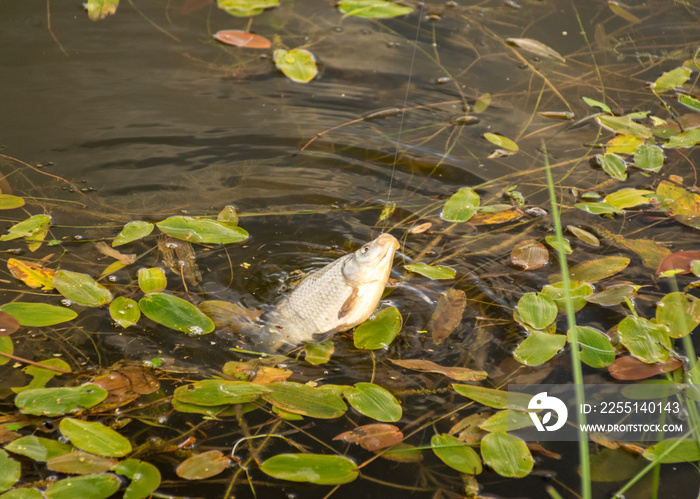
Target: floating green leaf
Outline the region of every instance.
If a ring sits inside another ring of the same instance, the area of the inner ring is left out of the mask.
[[[257,15],[261,13],[266,9],[278,6],[279,4],[279,0],[217,0],[219,8],[231,15],[238,17],[247,17]]]
[[[14,488],[0,495],[0,499],[44,499],[45,496],[36,488]]]
[[[460,189],[447,200],[441,213],[441,217],[448,222],[460,223],[468,221],[477,211],[480,204],[480,197],[474,190],[468,187],[465,187]]]
[[[516,349],[513,354],[515,359],[522,364],[529,366],[538,366],[548,361],[562,349],[566,343],[566,336],[559,334],[550,334],[539,331],[533,331]]]
[[[16,196],[7,194],[0,194],[0,210],[12,209],[20,207],[25,204],[24,198]]]
[[[109,309],[111,318],[121,327],[126,328],[131,326],[137,323],[141,315],[139,307],[136,301],[122,296],[119,296],[111,302]]]
[[[356,383],[354,387],[345,391],[345,396],[352,407],[362,414],[373,419],[383,422],[395,422],[400,420],[402,415],[402,410],[401,406],[394,396],[387,390],[373,383]]]
[[[523,321],[528,325],[535,329],[541,330],[553,323],[556,318],[558,310],[555,302],[547,295],[540,293],[527,293],[519,299],[517,306],[517,311]]]
[[[561,250],[559,247],[559,242],[557,236],[551,235],[553,236],[545,236],[545,240],[554,250],[561,251],[565,254],[569,254],[574,253],[570,243],[566,238],[562,240],[563,244]]]
[[[638,146],[634,154],[634,163],[636,167],[647,171],[658,172],[662,168],[664,160],[664,154],[662,149],[655,145],[643,144]]]
[[[77,313],[64,307],[59,307],[45,303],[29,303],[18,301],[8,303],[0,306],[0,311],[10,315],[16,319],[20,326],[36,327],[51,326],[75,319],[78,315]]]
[[[10,457],[6,451],[0,449],[0,492],[3,492],[9,489],[19,480],[21,473],[20,463]]]
[[[607,105],[602,102],[586,97],[582,97],[582,98],[586,104],[587,104],[591,107],[596,107],[607,113],[612,113],[612,110]]]
[[[0,365],[4,365],[10,361],[10,358],[2,355],[3,353],[7,354],[12,355],[14,350],[13,343],[12,339],[8,336],[0,336]]]
[[[167,279],[163,270],[157,267],[155,268],[141,268],[138,272],[138,281],[140,289],[145,293],[158,293],[164,290],[167,285]]]
[[[230,205],[226,205],[217,215],[217,221],[224,224],[229,227],[234,227],[238,225],[239,217],[238,209],[234,206]]]
[[[125,476],[131,480],[131,482],[124,492],[123,499],[144,499],[150,497],[152,492],[158,488],[161,482],[161,476],[159,471],[153,464],[135,459],[126,459],[116,464],[112,469],[115,473]]]
[[[669,336],[673,338],[679,338],[690,334],[700,323],[700,300],[692,295],[680,292],[673,292],[664,296],[657,305],[656,312],[656,323],[667,326]]]
[[[88,0],[83,5],[87,11],[90,20],[95,21],[103,19],[110,15],[115,14],[120,0]]]
[[[269,476],[280,479],[297,482],[308,482],[321,485],[335,485],[348,483],[356,479],[359,473],[357,466],[353,461],[342,456],[311,454],[279,454],[263,462],[259,469]]]
[[[95,473],[99,473],[107,471],[118,462],[115,458],[100,456],[78,450],[69,453],[54,457],[46,462],[49,470],[67,474],[78,474],[82,475]]]
[[[45,229],[47,229],[51,222],[50,216],[41,214],[33,216],[10,227],[8,233],[0,237],[0,241],[5,241],[17,239],[22,237],[27,238],[43,233]]]
[[[391,2],[383,0],[342,0],[337,4],[339,9],[343,14],[353,16],[368,18],[380,19],[396,17],[410,14],[414,10],[410,7],[404,6]]]
[[[626,188],[610,194],[605,197],[604,201],[613,205],[621,209],[629,208],[650,203],[651,201],[649,196],[654,194],[654,191],[640,189]]]
[[[494,432],[487,435],[482,439],[480,448],[484,462],[490,466],[497,473],[502,476],[512,478],[520,478],[528,475],[533,469],[534,461],[526,443],[522,440],[509,434],[501,432]]]
[[[575,313],[585,306],[587,302],[587,297],[593,293],[593,286],[586,282],[581,282],[575,281],[570,283],[570,288],[568,292],[564,288],[563,283],[559,282],[549,285],[544,286],[541,293],[551,298],[555,302],[560,313],[565,313],[566,307],[565,302],[567,294],[571,296]]]
[[[121,457],[131,452],[132,448],[129,440],[114,430],[98,422],[93,422],[69,418],[65,418],[60,421],[59,427],[62,434],[67,438],[78,448],[91,453],[103,456],[116,457]]]
[[[28,389],[43,388],[48,381],[60,374],[54,370],[41,368],[40,365],[44,365],[70,371],[70,367],[64,360],[57,358],[41,361],[36,365],[27,366],[24,370],[26,374],[32,376],[32,379],[27,386],[21,387],[12,387],[12,392],[19,393]]]
[[[611,276],[625,269],[630,264],[630,259],[626,257],[619,257],[611,256],[585,262],[570,268],[570,278],[574,281],[582,281],[594,283]],[[550,277],[550,282],[561,282],[561,276],[559,273]]]
[[[202,406],[215,406],[227,404],[236,404],[250,402],[254,401],[262,395],[271,391],[264,386],[245,381],[235,381],[216,379],[209,379],[200,381],[187,385],[181,386],[175,389],[174,396],[175,400],[183,403],[194,404]]]
[[[503,432],[512,431],[531,426],[534,426],[532,420],[527,412],[525,412],[514,410],[501,410],[477,426],[482,430],[490,432]]]
[[[671,342],[666,328],[662,325],[654,323],[644,318],[633,316],[628,316],[619,323],[617,328],[621,343],[628,349],[633,356],[647,363],[665,362],[669,357],[669,352],[671,348]]]
[[[700,128],[691,128],[669,138],[667,142],[663,144],[663,147],[667,149],[678,148],[686,148],[693,147],[699,143],[700,143]]]
[[[62,270],[55,273],[53,280],[56,290],[69,300],[77,304],[89,307],[97,307],[108,304],[112,301],[113,297],[110,291],[100,284],[97,283],[93,278],[86,274],[70,271]]]
[[[192,335],[199,335],[211,333],[215,328],[215,326],[211,319],[193,304],[181,298],[171,295],[163,293],[153,293],[145,296],[139,302],[139,307],[143,313],[150,319],[167,327]]]
[[[33,436],[25,436],[17,439],[6,445],[5,449],[11,452],[25,456],[35,461],[44,462],[56,457],[70,452],[74,449],[73,446],[56,440]]]
[[[153,231],[154,227],[152,223],[141,221],[133,221],[126,224],[122,230],[111,243],[113,247],[119,246],[140,239],[149,235]]]
[[[83,385],[74,387],[41,388],[25,390],[16,396],[15,403],[22,413],[40,416],[58,416],[71,413],[75,413],[98,404],[107,397],[108,392],[97,385],[88,383]]]
[[[653,135],[651,130],[645,126],[632,120],[628,117],[622,117],[603,115],[599,115],[594,119],[602,126],[611,130],[616,133],[630,135],[643,139],[649,138]]]
[[[603,290],[586,297],[586,301],[604,306],[612,306],[625,301],[625,298],[631,299],[635,297],[640,286],[627,283],[623,283],[619,284],[615,284],[607,287]]]
[[[509,402],[511,409],[527,410],[529,402],[532,397],[531,395],[510,392],[503,390],[499,390],[472,385],[454,384],[453,387],[457,393],[489,407],[500,409],[504,409],[509,408]]]
[[[334,343],[330,338],[321,342],[309,343],[305,343],[304,347],[305,353],[305,360],[310,363],[316,365],[324,364],[330,360],[334,350]]]
[[[435,434],[431,439],[431,447],[436,456],[447,465],[454,469],[463,473],[474,474],[479,474],[482,470],[482,465],[481,460],[476,452],[471,447],[464,443],[459,441],[456,437],[448,434]]]
[[[312,80],[318,73],[314,55],[310,52],[304,49],[296,49],[288,50],[278,49],[273,52],[273,57],[276,67],[286,76],[293,81],[301,83],[306,83]]]
[[[696,228],[700,228],[700,195],[690,191],[675,183],[664,180],[657,187],[656,193],[662,204],[676,220],[686,225]]]
[[[374,314],[373,317],[356,328],[353,337],[355,347],[367,350],[374,350],[387,348],[400,332],[402,327],[403,320],[401,315],[396,307],[388,307]]]
[[[645,459],[652,461],[659,459],[659,463],[669,463],[696,462],[700,460],[700,447],[697,441],[678,442],[675,440],[665,440],[645,449],[643,455]],[[673,449],[668,451],[671,446]]]
[[[682,85],[687,81],[691,74],[690,70],[684,67],[679,67],[664,73],[652,84],[653,91],[658,94],[673,89]]]
[[[410,272],[414,272],[429,278],[437,280],[452,279],[456,273],[453,269],[443,266],[434,266],[423,263],[416,264],[405,265],[404,268]]]
[[[212,477],[224,471],[229,466],[231,461],[229,457],[216,450],[211,450],[203,453],[193,455],[181,463],[176,470],[177,475],[188,480],[199,480]]]
[[[517,144],[509,138],[502,136],[498,134],[490,133],[485,133],[484,136],[487,140],[498,147],[511,151],[516,151],[519,149]]]
[[[677,97],[679,102],[684,105],[696,111],[700,112],[700,100],[697,99],[689,95],[685,94],[679,94]]]
[[[78,498],[105,499],[116,493],[121,484],[119,478],[115,475],[111,473],[96,474],[66,478],[53,483],[46,488],[45,495],[47,499],[74,499]]]
[[[332,419],[343,415],[346,411],[347,407],[339,395],[330,391],[292,382],[279,382],[265,385],[270,389],[269,393],[263,394],[263,398],[273,405],[285,411],[306,416],[324,419]]]
[[[183,216],[173,216],[156,224],[161,231],[175,238],[187,241],[192,243],[207,244],[227,244],[245,241],[249,235],[245,230],[239,227],[231,227],[217,221]]]
[[[590,366],[596,368],[606,367],[612,364],[615,359],[615,349],[606,335],[599,331],[590,327],[578,326],[574,326],[578,342],[581,349],[580,354],[581,361]],[[571,331],[569,331],[568,336],[569,341],[571,341]]]
[[[595,155],[602,168],[607,174],[616,179],[621,180],[626,180],[627,176],[626,169],[626,163],[620,156],[611,153],[607,153],[602,155]]]
[[[595,202],[588,202],[586,203],[576,203],[575,207],[584,211],[594,214],[621,214],[625,212],[609,203]]]

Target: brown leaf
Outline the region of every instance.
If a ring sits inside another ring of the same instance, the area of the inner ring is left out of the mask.
[[[515,46],[540,57],[556,60],[561,62],[565,62],[565,60],[557,51],[534,39],[522,38],[508,38],[504,41],[510,45]]]
[[[55,273],[54,269],[46,268],[39,264],[27,261],[10,258],[7,262],[8,269],[15,278],[20,280],[30,287],[35,288],[40,288],[43,290],[50,290],[54,288],[53,283],[53,277]]]
[[[529,450],[537,452],[549,458],[559,460],[561,459],[561,454],[551,451],[547,449],[539,443],[533,442],[529,442],[527,446]]]
[[[133,264],[136,260],[137,256],[136,254],[124,254],[113,248],[109,245],[101,241],[96,243],[97,250],[104,255],[111,257],[115,259],[125,265]]]
[[[285,369],[261,365],[258,361],[241,362],[235,361],[230,361],[225,364],[222,370],[224,374],[240,379],[257,383],[258,384],[266,384],[285,381],[291,376],[292,371]]]
[[[618,357],[612,365],[608,367],[609,373],[613,378],[621,380],[639,380],[648,378],[678,369],[681,365],[680,361],[674,358],[669,358],[665,363],[648,364],[643,362],[632,356]]]
[[[634,24],[640,24],[642,21],[636,16],[630,12],[625,9],[622,5],[615,1],[609,1],[608,4],[612,12],[618,16]]]
[[[521,267],[525,270],[531,270],[539,268],[545,264],[546,264],[549,258],[549,253],[546,247],[542,244],[534,240],[527,240],[519,243],[514,246],[510,254],[511,262],[515,265]]]
[[[433,331],[433,340],[436,345],[441,343],[451,334],[461,321],[467,302],[465,292],[461,290],[449,289],[445,293],[441,294],[432,317]]]
[[[230,458],[217,450],[211,450],[200,454],[196,454],[182,462],[176,469],[176,474],[180,477],[189,480],[197,480],[209,478],[223,472],[230,464]]]
[[[432,372],[442,374],[458,381],[479,381],[487,378],[487,373],[483,371],[479,371],[458,367],[447,367],[439,365],[431,361],[418,359],[399,360],[389,359],[393,363],[401,367],[422,372]]]
[[[409,231],[409,233],[414,234],[418,234],[422,233],[426,231],[432,227],[432,223],[428,222],[412,227]]]
[[[402,441],[404,437],[403,433],[396,426],[388,424],[368,424],[340,434],[334,437],[333,440],[341,440],[352,443],[358,444],[368,451],[374,451],[395,445]]]
[[[661,262],[656,270],[656,274],[658,275],[671,270],[679,270],[682,274],[691,273],[691,263],[696,260],[700,260],[700,251],[679,251],[666,256]]]
[[[109,392],[108,397],[101,403],[90,411],[94,412],[101,412],[123,406],[135,400],[142,395],[147,395],[155,392],[160,388],[160,384],[147,367],[127,365],[119,367],[102,375],[96,377],[92,382],[96,384]]]
[[[522,217],[523,213],[520,209],[514,208],[510,208],[505,210],[490,212],[480,212],[476,214],[469,220],[469,224],[474,225],[488,225],[499,224],[513,221]]]
[[[213,35],[215,39],[225,44],[241,47],[256,49],[267,49],[271,47],[271,41],[263,36],[247,32],[236,30],[222,30]]]
[[[4,312],[0,312],[0,336],[8,336],[18,330],[20,326],[17,320],[12,316]]]

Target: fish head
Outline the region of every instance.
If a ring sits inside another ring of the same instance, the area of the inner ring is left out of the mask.
[[[348,283],[354,286],[359,286],[373,282],[381,282],[382,287],[386,284],[393,264],[393,259],[395,252],[399,247],[399,243],[395,237],[389,234],[382,234],[375,239],[364,245],[348,258],[344,264],[342,269],[342,273]]]

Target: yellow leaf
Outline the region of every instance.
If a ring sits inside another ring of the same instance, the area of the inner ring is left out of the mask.
[[[50,290],[54,288],[53,283],[53,278],[55,271],[32,262],[10,258],[7,263],[8,268],[14,277],[22,281],[27,285],[33,288],[42,288],[42,290]]]
[[[626,135],[617,135],[606,144],[605,153],[634,154],[638,146],[644,143],[644,139],[639,138],[631,135]]]

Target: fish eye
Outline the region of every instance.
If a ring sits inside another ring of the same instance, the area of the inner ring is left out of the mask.
[[[369,250],[369,245],[365,245],[361,248],[360,252],[363,254],[368,252]]]

